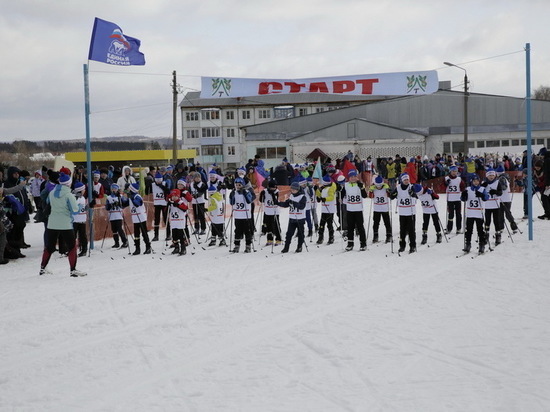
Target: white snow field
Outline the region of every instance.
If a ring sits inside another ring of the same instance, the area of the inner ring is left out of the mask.
[[[434,228],[430,226],[429,246],[420,246],[417,254],[392,255],[389,244],[369,245],[369,250],[345,252],[339,235],[334,246],[308,244],[309,250],[295,255],[296,239],[289,254],[282,255],[278,246],[273,253],[255,238],[256,253],[232,255],[225,247],[205,248],[195,243],[186,256],[171,256],[164,242],[154,242],[155,255],[128,256],[128,250],[111,250],[112,240],[97,243],[90,257],[79,259],[78,268],[89,273],[85,278],[70,278],[67,259],[54,256],[49,267],[55,274],[39,277],[42,225],[29,223],[26,239],[33,247],[24,251],[27,257],[0,267],[0,411],[313,411],[528,411],[550,411],[550,221],[534,220],[535,240],[528,242],[526,220],[519,223],[522,234],[504,238],[504,243],[482,257],[455,257],[461,253],[463,237],[454,235],[446,242],[435,244]],[[516,195],[513,208],[516,217],[522,216],[522,195]],[[543,212],[539,200],[533,199],[535,217]],[[438,202],[440,211],[445,208],[444,195]],[[392,214],[395,227],[398,215]]]

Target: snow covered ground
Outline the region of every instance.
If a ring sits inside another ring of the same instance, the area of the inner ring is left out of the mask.
[[[527,222],[518,224],[523,233],[514,236],[514,243],[505,233],[504,243],[485,256],[456,258],[461,252],[463,236],[452,236],[448,243],[436,244],[432,226],[428,246],[419,247],[418,254],[397,256],[386,244],[370,245],[367,252],[344,252],[341,239],[331,246],[308,243],[308,251],[284,255],[256,243],[256,253],[231,255],[226,247],[204,250],[197,243],[185,257],[171,256],[162,242],[154,242],[155,255],[130,257],[125,250],[113,251],[109,240],[89,257],[79,259],[79,269],[89,272],[86,278],[70,278],[67,260],[55,256],[49,266],[55,275],[38,277],[42,226],[31,223],[27,229],[27,257],[0,267],[0,411],[10,411],[394,411],[550,411],[550,222],[535,220],[535,242],[527,241]],[[521,196],[515,196],[514,216],[521,216]],[[534,198],[535,216],[541,213],[541,204]],[[444,209],[443,195],[438,208]]]

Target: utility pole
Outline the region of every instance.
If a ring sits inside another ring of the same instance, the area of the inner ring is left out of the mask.
[[[173,93],[173,117],[172,121],[173,125],[173,130],[172,153],[172,159],[174,167],[176,166],[177,162],[177,121],[176,123],[177,117],[177,105],[178,87],[176,79],[176,71],[173,71],[172,91]]]

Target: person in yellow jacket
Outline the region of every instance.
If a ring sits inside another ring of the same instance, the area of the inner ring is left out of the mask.
[[[317,244],[322,244],[324,239],[324,231],[326,225],[328,228],[329,238],[327,244],[331,244],[334,243],[334,215],[336,212],[336,185],[327,173],[321,180],[321,186],[316,188],[315,193],[316,198],[321,204],[321,217],[319,227]]]
[[[386,177],[391,190],[395,189],[397,180],[398,172],[396,163],[394,162],[392,157],[389,157],[387,161],[386,167],[387,175]]]
[[[211,225],[211,239],[208,246],[216,246],[216,236],[220,241],[218,246],[226,246],[224,235],[225,209],[225,203],[222,195],[212,183],[208,188],[209,200],[207,210]]]

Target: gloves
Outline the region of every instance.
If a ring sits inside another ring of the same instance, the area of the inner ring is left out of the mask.
[[[320,198],[321,202],[326,203],[326,198],[324,197],[322,197]]]
[[[426,191],[426,193],[431,195],[433,192],[433,190],[428,188]]]
[[[93,199],[94,199],[98,198],[99,194],[97,191],[93,191],[92,195]]]
[[[484,196],[483,192],[481,192],[477,190],[476,191],[475,193],[476,197],[483,198]]]
[[[493,189],[491,189],[490,191],[489,189],[489,194],[492,195],[493,195],[497,194],[497,190]]]
[[[488,182],[484,181],[485,182],[481,183],[482,188],[483,187],[487,187],[488,186]]]
[[[360,182],[357,182],[357,185],[360,189],[364,187],[362,186],[364,186],[362,182],[358,181]]]
[[[291,201],[291,203],[293,206],[293,207],[297,209],[299,205],[299,202],[293,201]]]
[[[448,183],[449,185],[450,179],[449,177],[445,177],[445,184],[447,187]]]

